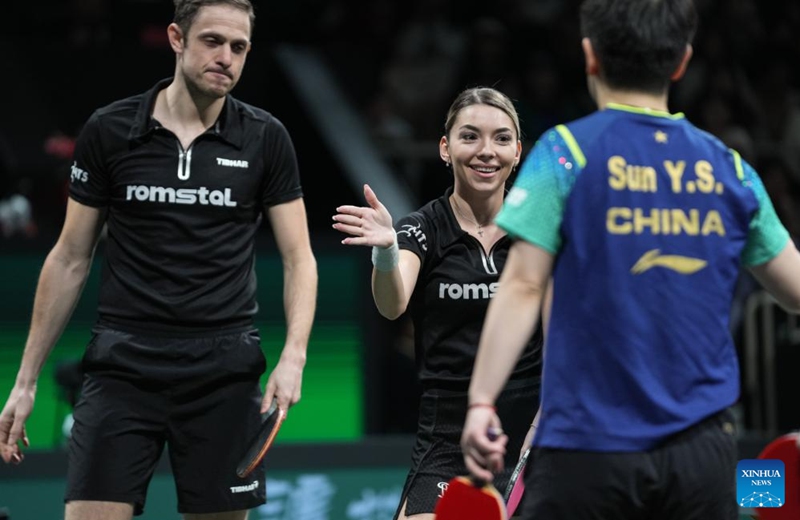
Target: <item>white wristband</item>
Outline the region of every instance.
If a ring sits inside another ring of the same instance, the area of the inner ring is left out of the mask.
[[[399,249],[396,236],[391,246],[384,248],[373,246],[372,251],[372,263],[377,271],[386,272],[392,271],[399,264]]]

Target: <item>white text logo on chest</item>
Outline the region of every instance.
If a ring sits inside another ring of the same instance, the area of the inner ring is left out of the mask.
[[[219,166],[238,168],[248,168],[248,161],[244,160],[236,160],[221,158],[217,157],[216,159]]]
[[[126,200],[130,201],[151,202],[174,204],[195,205],[193,204],[232,207],[237,207],[237,202],[232,199],[231,189],[216,190],[205,187],[193,188],[177,188],[156,186],[134,185],[128,185],[126,192]]]

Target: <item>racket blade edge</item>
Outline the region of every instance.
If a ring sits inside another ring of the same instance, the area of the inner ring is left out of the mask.
[[[247,450],[237,466],[236,473],[239,478],[245,478],[260,464],[267,452],[273,444],[279,430],[286,416],[285,411],[276,407],[274,403],[268,411],[256,437],[249,445]]]
[[[512,517],[520,503],[525,490],[524,479],[524,473],[531,448],[528,447],[518,462],[510,478],[503,497],[506,507],[508,517]]]

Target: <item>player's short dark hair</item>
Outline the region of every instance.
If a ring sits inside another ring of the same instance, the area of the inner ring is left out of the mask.
[[[697,27],[698,17],[693,0],[586,0],[581,4],[580,17],[582,35],[589,38],[599,62],[601,78],[611,87],[617,89],[662,93],[669,87],[671,77],[683,57],[687,44],[691,43]]]
[[[174,0],[175,8],[173,22],[179,26],[184,35],[187,35],[200,9],[207,6],[215,6],[220,5],[233,7],[241,10],[248,14],[250,22],[250,30],[251,36],[253,31],[255,22],[255,14],[253,6],[250,0]]]
[[[451,105],[447,114],[444,128],[445,132],[444,136],[448,136],[461,110],[469,106],[476,105],[485,105],[497,108],[504,112],[510,117],[514,124],[518,140],[521,139],[520,134],[520,126],[518,114],[512,101],[505,94],[491,87],[473,87],[464,90],[458,95]]]

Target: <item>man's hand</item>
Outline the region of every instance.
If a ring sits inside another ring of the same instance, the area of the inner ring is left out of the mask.
[[[272,371],[266,385],[261,407],[261,414],[265,413],[271,405],[273,398],[277,399],[279,407],[287,413],[290,407],[299,402],[301,395],[302,376],[306,358],[284,353],[278,363]]]
[[[36,388],[21,388],[14,386],[5,406],[0,414],[0,455],[5,463],[19,464],[25,459],[20,446],[28,447],[30,443],[25,428],[25,422],[31,414],[34,403]]]
[[[490,407],[479,406],[468,409],[464,428],[462,432],[461,445],[466,467],[474,478],[488,482],[492,481],[495,473],[502,471],[508,438],[502,431],[502,426],[499,419],[494,410]]]

